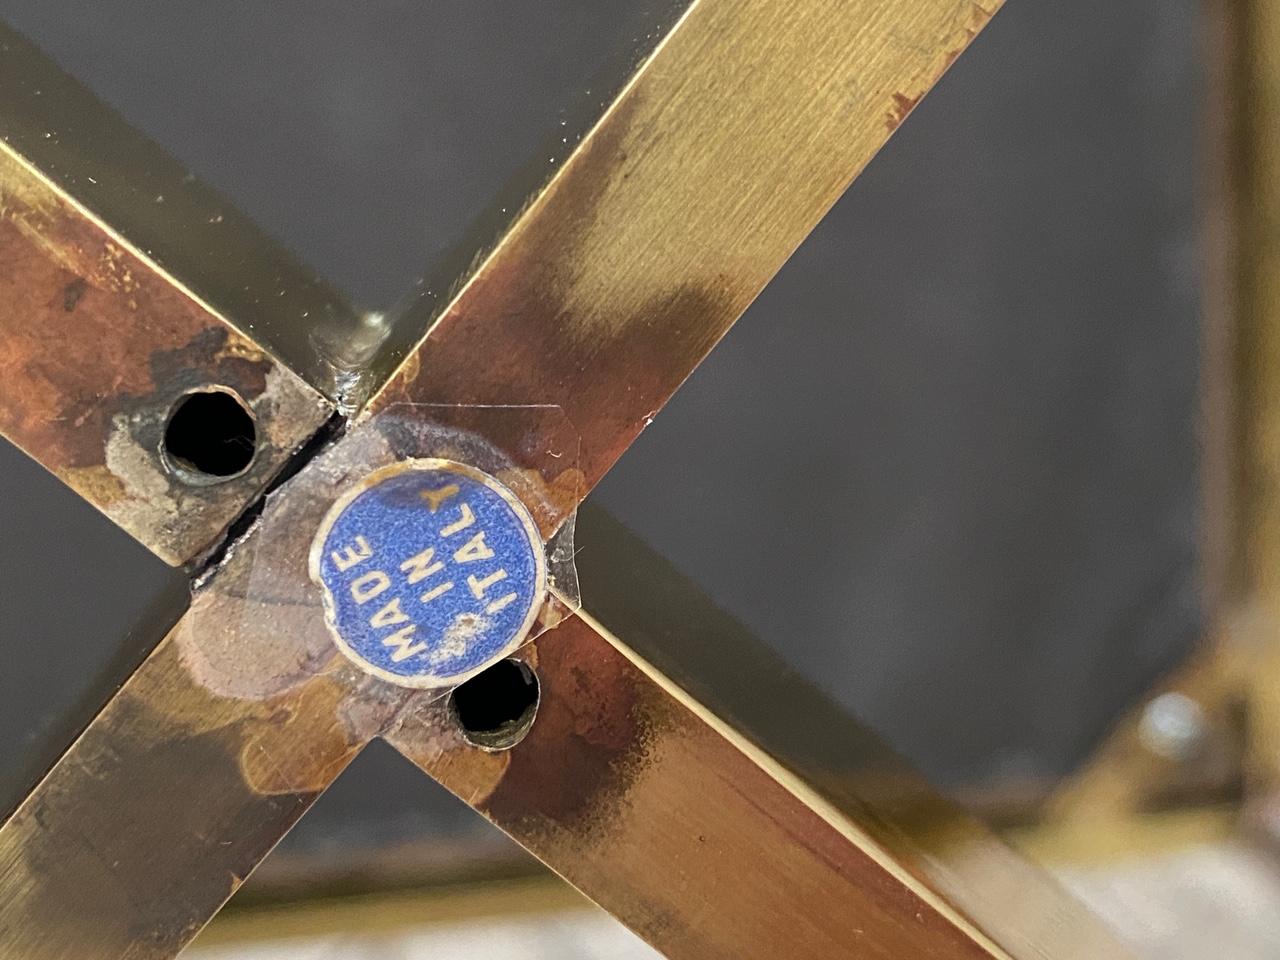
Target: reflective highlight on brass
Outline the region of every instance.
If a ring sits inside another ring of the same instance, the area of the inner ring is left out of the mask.
[[[808,0],[798,3],[703,0],[694,4],[553,179],[470,278],[373,403],[373,411],[397,400],[470,404],[556,403],[582,433],[583,494],[592,488],[766,284],[940,75],[986,23],[999,3],[949,0]],[[515,450],[521,437],[500,437],[498,445]]]

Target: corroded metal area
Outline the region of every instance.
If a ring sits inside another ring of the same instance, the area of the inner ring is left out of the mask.
[[[330,406],[318,393],[187,291],[54,185],[5,144],[0,144],[0,431],[168,563],[184,564],[211,545],[287,460],[329,418]],[[187,391],[213,385],[230,388],[246,403],[256,420],[257,452],[246,473],[218,484],[190,484],[166,466],[161,450],[165,423],[172,408]]]
[[[582,435],[583,495],[595,484],[732,324],[999,6],[995,0],[811,0],[801,3],[736,3],[729,0],[703,0],[693,5],[568,161],[473,274],[371,406],[374,411],[395,400],[462,404],[533,403],[560,405]],[[518,437],[498,437],[499,445],[518,450]]]

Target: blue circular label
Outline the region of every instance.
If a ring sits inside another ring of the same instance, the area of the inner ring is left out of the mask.
[[[406,461],[376,471],[334,504],[315,539],[310,558],[310,575],[322,588],[328,625],[343,653],[367,671],[399,685],[424,688],[456,685],[510,652],[528,634],[544,598],[546,578],[544,549],[537,527],[525,507],[505,486],[481,471],[453,461],[432,459]]]

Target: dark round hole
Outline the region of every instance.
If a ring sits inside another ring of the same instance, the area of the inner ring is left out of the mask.
[[[223,389],[209,389],[189,393],[178,402],[171,413],[164,433],[163,448],[167,462],[179,475],[191,482],[208,482],[234,477],[246,471],[254,458],[256,447],[256,428],[252,415],[241,399],[231,391]]]
[[[527,665],[508,658],[498,663],[455,688],[451,695],[452,712],[465,739],[472,745],[491,750],[508,750],[523,740],[533,723],[539,702],[539,685],[535,674]]]

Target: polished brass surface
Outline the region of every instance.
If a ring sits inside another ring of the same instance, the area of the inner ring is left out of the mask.
[[[260,522],[195,589],[190,609],[0,830],[0,957],[30,960],[158,960],[175,956],[357,752],[392,721],[409,694],[368,677],[337,651],[324,625],[319,597],[306,572],[306,549],[332,499],[333,484],[351,483],[368,467],[362,459],[342,472],[317,459],[308,469],[323,480],[307,486],[305,471],[268,502]],[[259,535],[268,523],[278,536]]]
[[[804,784],[690,700],[597,623],[576,616],[525,649],[524,656],[537,672],[542,692],[539,721],[519,748],[496,757],[469,747],[449,724],[447,712],[436,703],[406,714],[388,738],[395,747],[488,817],[666,955],[673,958],[772,956],[813,957],[868,956],[1009,957],[1002,950],[892,860],[874,841]]]
[[[220,697],[196,683],[184,664],[182,642],[171,633],[0,831],[0,955],[24,960],[173,957],[206,922],[360,748],[362,740],[346,733],[333,712],[344,696],[341,679],[324,672],[289,692],[258,701]]]

